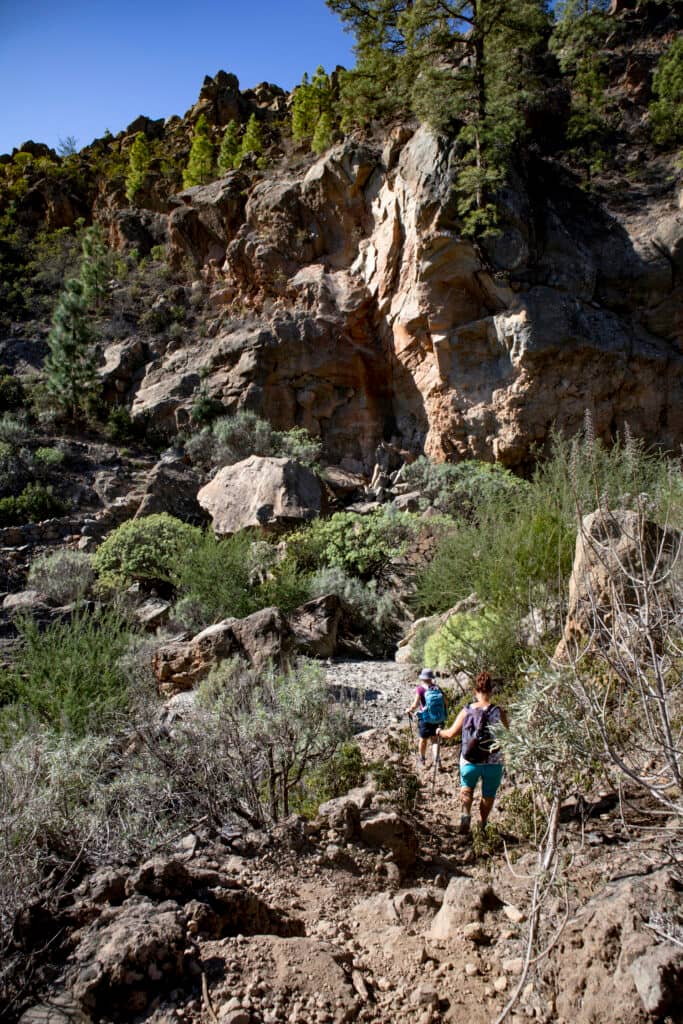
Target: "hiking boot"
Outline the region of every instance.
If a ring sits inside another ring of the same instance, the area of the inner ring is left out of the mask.
[[[470,829],[470,823],[471,819],[469,814],[462,814],[460,818],[459,833],[463,835],[469,833]]]
[[[426,770],[427,766],[425,758],[418,755],[416,759],[416,763],[418,768]]]

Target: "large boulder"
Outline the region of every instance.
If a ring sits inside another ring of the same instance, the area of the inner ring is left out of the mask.
[[[221,661],[234,656],[241,656],[257,668],[270,660],[282,663],[287,661],[292,646],[289,628],[279,609],[271,607],[258,611],[243,619],[228,619],[208,627],[188,641],[175,640],[157,649],[152,658],[152,666],[162,694],[169,696],[193,688]]]
[[[197,496],[199,503],[211,516],[215,533],[219,536],[231,535],[247,527],[290,526],[311,520],[320,514],[322,502],[322,492],[319,480],[311,470],[290,459],[284,458],[262,457],[254,455],[236,464],[222,468],[214,478],[200,490]]]
[[[225,255],[226,241],[233,234],[243,218],[245,203],[245,192],[248,182],[242,172],[232,172],[225,177],[205,185],[194,186],[178,194],[173,200],[175,207],[169,216],[169,229],[172,258],[177,261],[188,255],[199,267],[210,259],[222,261]]]
[[[644,607],[642,589],[637,582],[647,579],[656,564],[660,569],[662,598],[667,579],[666,569],[680,544],[680,536],[671,529],[664,530],[637,511],[617,510],[599,510],[584,517],[577,539],[573,569],[570,580],[567,613],[563,636],[555,652],[555,660],[562,661],[570,655],[585,653],[593,643],[604,643],[610,639],[608,635],[619,626],[619,612],[630,612]],[[658,627],[665,628],[665,614]],[[660,609],[664,612],[666,605],[665,599]]]
[[[557,1019],[587,1024],[599,1019],[608,1019],[613,1024],[645,1024],[654,1020],[679,1019],[683,986],[683,950],[668,942],[658,943],[654,934],[647,926],[654,916],[671,916],[671,910],[680,904],[679,885],[668,869],[663,869],[648,876],[628,877],[613,883],[586,904],[581,913],[569,922],[552,957],[556,996]]]

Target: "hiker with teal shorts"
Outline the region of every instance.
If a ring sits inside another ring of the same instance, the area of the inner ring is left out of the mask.
[[[475,701],[463,708],[449,729],[437,729],[437,737],[448,739],[461,734],[462,740],[460,763],[461,793],[461,814],[459,831],[464,834],[470,830],[472,804],[475,787],[480,778],[482,785],[480,808],[481,827],[485,830],[503,774],[503,763],[502,752],[496,746],[490,727],[501,723],[508,728],[507,712],[492,702],[493,686],[489,672],[480,672],[476,678],[474,690]]]
[[[433,757],[432,764],[436,770],[439,766],[439,748],[438,731],[445,723],[447,715],[446,702],[442,691],[436,683],[434,671],[424,667],[420,673],[414,701],[410,707],[406,709],[406,713],[409,717],[417,710],[419,740],[418,747],[418,763],[420,767],[426,768],[426,752],[428,740],[432,739],[432,751]]]

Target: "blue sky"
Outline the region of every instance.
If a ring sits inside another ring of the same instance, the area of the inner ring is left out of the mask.
[[[108,129],[115,134],[141,113],[154,118],[184,113],[196,101],[204,76],[222,69],[236,74],[243,90],[266,80],[290,89],[321,63],[329,71],[338,64],[352,66],[352,38],[321,0],[165,0],[0,0],[0,153],[8,152],[29,138],[55,147],[66,136],[75,136],[80,149]]]

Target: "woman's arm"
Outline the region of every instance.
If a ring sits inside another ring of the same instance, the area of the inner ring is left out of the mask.
[[[509,721],[508,716],[506,711],[501,708],[500,713],[501,720],[506,729],[509,729]]]
[[[415,699],[410,707],[406,709],[406,713],[410,715],[417,710],[420,705],[420,697],[419,693],[416,693]]]
[[[449,739],[461,733],[467,710],[467,708],[463,708],[459,713],[455,720],[449,729],[437,729],[437,734],[442,738]]]

